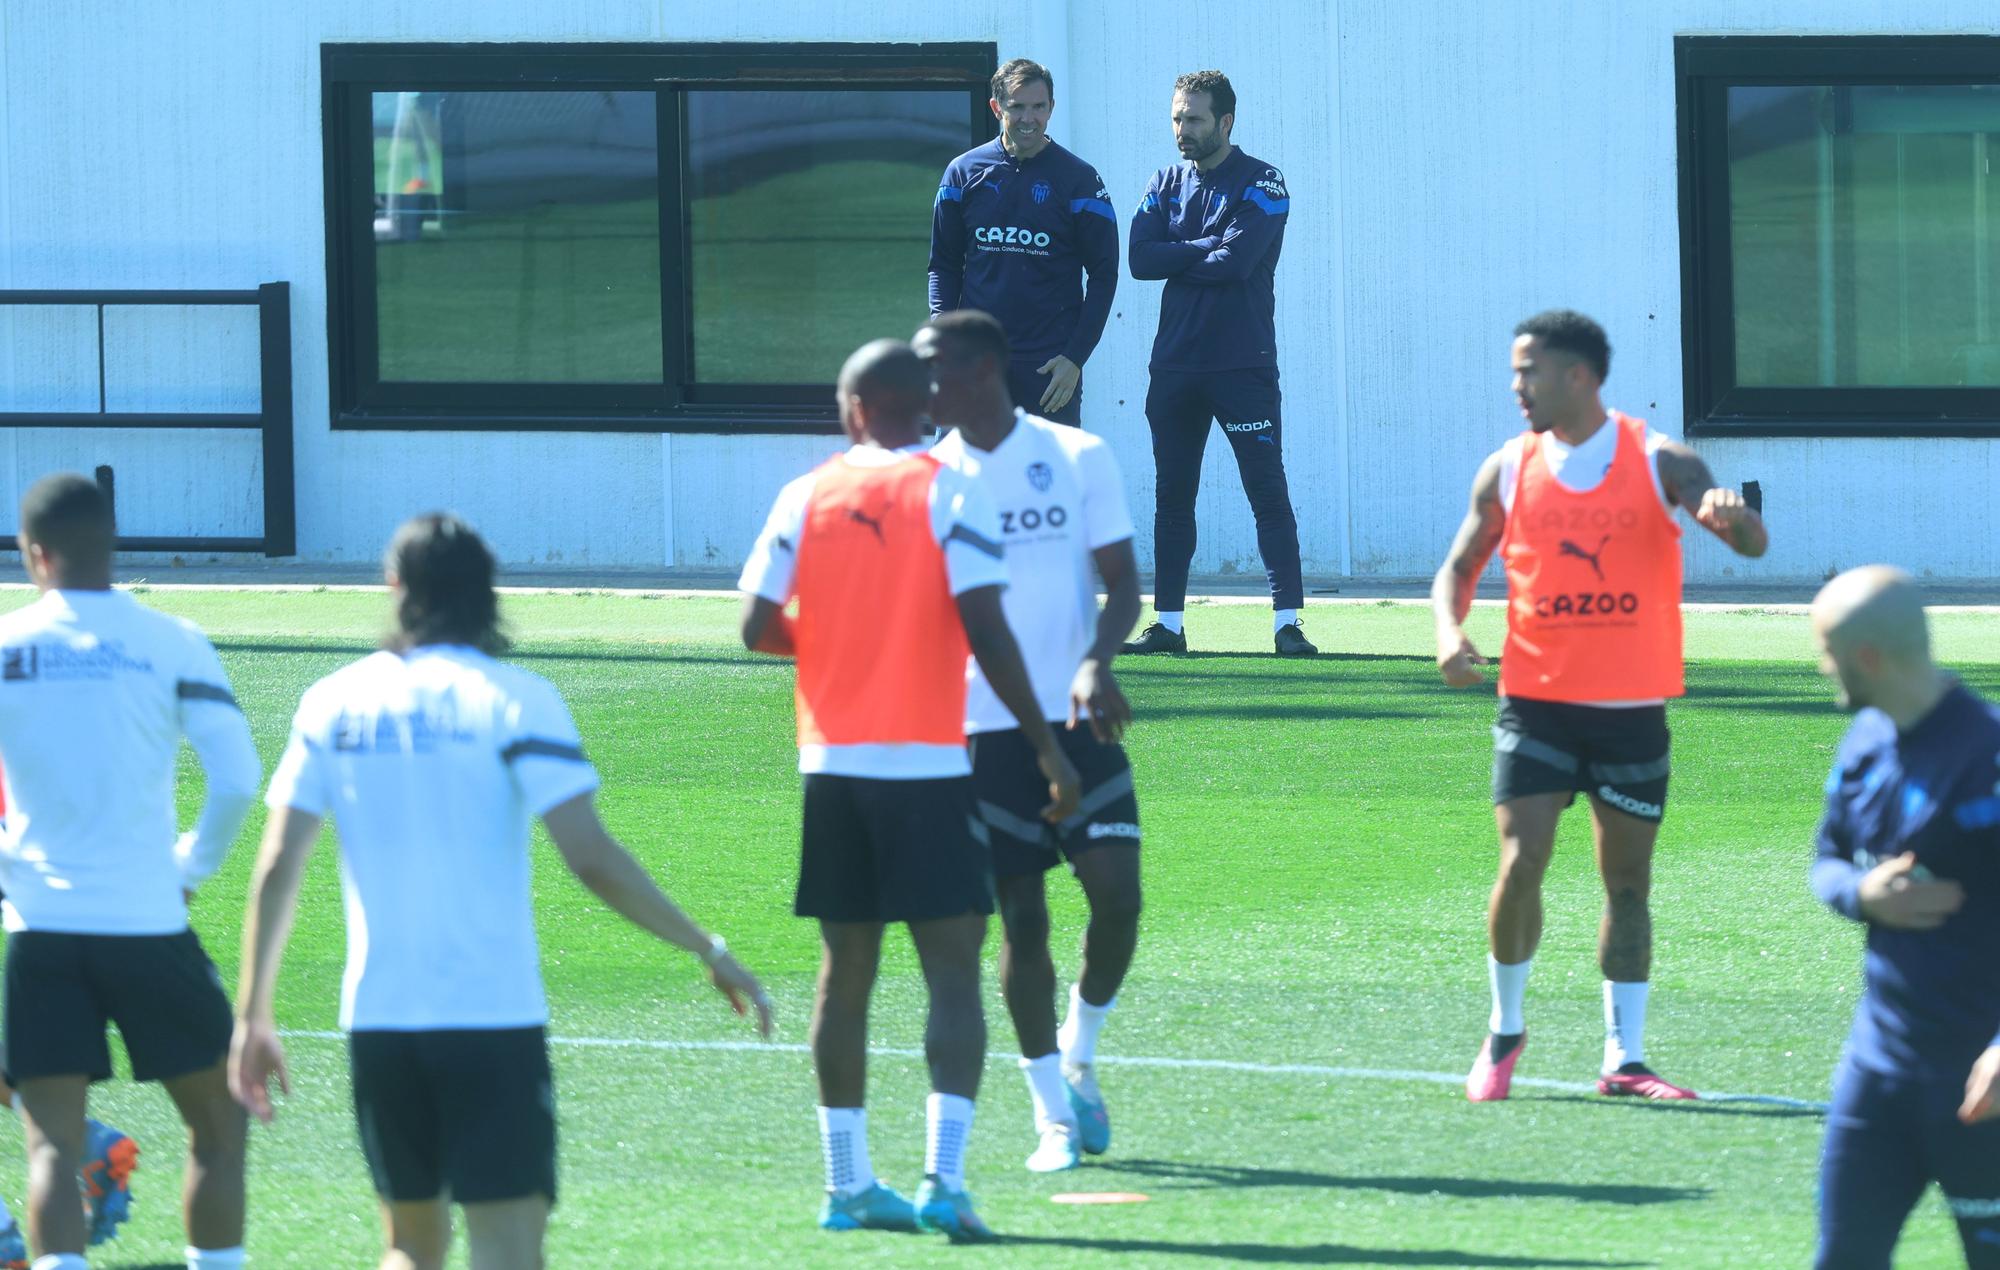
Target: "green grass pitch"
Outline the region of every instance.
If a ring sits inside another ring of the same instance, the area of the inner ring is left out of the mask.
[[[1130,739],[1146,827],[1147,912],[1138,961],[1103,1041],[1115,1149],[1075,1174],[1031,1178],[1019,1165],[1034,1144],[996,985],[987,977],[992,1046],[969,1179],[1003,1245],[959,1250],[923,1236],[823,1235],[812,1226],[821,1186],[808,1059],[794,1049],[675,1049],[659,1043],[751,1041],[686,958],[625,927],[570,880],[538,836],[537,901],[556,1045],[563,1192],[549,1239],[553,1266],[982,1265],[1764,1266],[1801,1264],[1809,1253],[1820,1117],[1810,1110],[1723,1102],[1652,1108],[1533,1086],[1503,1105],[1475,1106],[1423,1073],[1461,1074],[1485,1028],[1483,905],[1495,854],[1488,797],[1490,691],[1454,693],[1437,682],[1419,607],[1315,606],[1307,625],[1330,657],[1290,663],[1267,657],[1269,616],[1258,607],[1194,607],[1188,627],[1201,655],[1120,663],[1140,720]],[[1823,1099],[1858,988],[1859,932],[1818,909],[1805,880],[1821,780],[1844,722],[1811,665],[1804,619],[1792,614],[1699,612],[1689,617],[1690,697],[1673,708],[1677,770],[1656,879],[1657,972],[1648,1048],[1664,1073],[1704,1089]],[[700,919],[724,933],[773,990],[783,1044],[803,1041],[816,953],[814,930],[788,915],[798,831],[788,667],[733,646],[734,601],[588,596],[509,596],[522,661],[560,686],[603,773],[605,818]],[[250,1251],[259,1267],[367,1267],[380,1250],[375,1208],[350,1121],[343,1046],[301,1035],[290,1042],[296,1092],[252,1142]],[[151,592],[145,600],[201,622],[221,650],[269,768],[305,685],[371,646],[388,619],[381,595]],[[1594,939],[1599,904],[1584,817],[1571,815],[1548,883],[1549,921],[1530,990],[1526,1077],[1579,1083],[1593,1077],[1602,1038]],[[179,1266],[179,1127],[159,1090],[114,1083],[93,1104],[143,1143],[134,1219],[97,1266]],[[333,1028],[343,943],[334,856],[315,857],[281,989],[280,1023],[303,1033]],[[921,1166],[923,1065],[892,1053],[871,1064],[872,1153],[887,1181],[913,1189]],[[255,825],[197,900],[193,920],[232,985]],[[906,939],[891,939],[874,1016],[875,1044],[907,1052],[921,1045],[921,988]],[[2000,693],[2000,617],[1966,613],[1937,619],[1940,653],[1983,692]],[[1957,1246],[1934,1196],[1913,1217],[1899,1265],[1953,1265]],[[1081,898],[1062,874],[1052,877],[1060,968],[1073,974]],[[1151,1202],[1110,1209],[1051,1205],[1057,1191],[1140,1191]],[[1497,652],[1498,612],[1482,607],[1473,634]],[[18,1209],[22,1170],[3,1163],[0,1190]],[[1120,1063],[1121,1058],[1238,1063],[1243,1068]],[[183,817],[198,805],[198,775],[182,783]]]

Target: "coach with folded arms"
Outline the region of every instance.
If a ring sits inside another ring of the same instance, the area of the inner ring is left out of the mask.
[[[961,308],[980,309],[999,318],[1013,351],[1007,373],[1010,396],[1024,409],[1058,423],[1081,425],[1081,370],[1102,335],[1118,281],[1117,221],[1104,182],[1092,166],[1050,139],[1046,131],[1053,108],[1053,79],[1047,68],[1024,58],[1002,65],[992,79],[990,107],[1000,124],[1000,136],[955,158],[945,171],[935,202],[929,280],[930,315]]]
[[[1298,619],[1303,593],[1298,533],[1282,459],[1282,426],[1275,337],[1274,277],[1291,200],[1280,171],[1231,144],[1237,99],[1226,75],[1209,69],[1179,77],[1172,100],[1172,124],[1182,161],[1156,172],[1132,220],[1129,257],[1135,280],[1165,279],[1145,411],[1152,434],[1157,474],[1155,528],[1157,619],[1123,650],[1129,654],[1185,652],[1188,644],[1182,623],[1187,577],[1196,544],[1195,506],[1203,454],[1212,422],[1221,421],[1254,514],[1259,546],[1273,598],[1274,651],[1281,656],[1315,655]]]

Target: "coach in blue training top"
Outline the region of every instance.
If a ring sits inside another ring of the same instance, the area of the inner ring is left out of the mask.
[[[1824,670],[1839,677],[1841,705],[1859,711],[1834,760],[1812,878],[1815,891],[1835,911],[1866,924],[1865,985],[1835,1086],[1822,1162],[1818,1267],[1887,1269],[1904,1220],[1932,1180],[1938,1181],[1957,1222],[1969,1267],[2000,1267],[2000,990],[2000,711],[1932,665],[1922,603],[1910,578],[1895,569],[1873,566],[1844,573],[1823,588],[1811,612]]]
[[[1134,279],[1165,279],[1146,407],[1156,461],[1155,620],[1123,651],[1130,653],[1186,652],[1182,620],[1188,571],[1196,544],[1195,506],[1202,457],[1212,419],[1221,421],[1255,516],[1259,546],[1273,598],[1275,652],[1306,657],[1316,653],[1297,619],[1303,596],[1298,534],[1283,464],[1274,309],[1274,275],[1290,201],[1281,173],[1230,144],[1237,98],[1227,77],[1211,69],[1181,76],[1176,82],[1171,117],[1183,162],[1160,170],[1150,183],[1131,226],[1129,260]]]
[[[1081,425],[1081,370],[1102,335],[1118,279],[1118,241],[1115,214],[1102,179],[1091,166],[1047,137],[1047,126],[1054,104],[1051,72],[1031,60],[1016,59],[1001,66],[992,79],[990,106],[1000,123],[1000,137],[957,157],[946,169],[935,201],[929,276],[930,315],[960,308],[982,309],[999,319],[1012,349],[1007,381],[1013,401],[1060,424]]]

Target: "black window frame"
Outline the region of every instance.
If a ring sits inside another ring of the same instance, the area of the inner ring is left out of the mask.
[[[686,144],[681,94],[688,90],[962,89],[968,92],[968,145],[991,139],[998,127],[986,105],[998,47],[990,42],[873,44],[819,43],[516,43],[326,43],[321,50],[330,415],[334,430],[813,434],[838,432],[830,375],[825,385],[688,385],[684,379],[693,359],[692,294],[687,282],[688,211],[683,178]],[[657,383],[419,383],[379,380],[372,216],[374,175],[372,96],[379,91],[653,91],[658,112],[663,375]]]
[[[1735,382],[1735,322],[1730,238],[1726,92],[1732,86],[2000,84],[2000,36],[1681,36],[1675,37],[1685,433],[1690,436],[1931,437],[2000,436],[2000,387],[1741,387]]]

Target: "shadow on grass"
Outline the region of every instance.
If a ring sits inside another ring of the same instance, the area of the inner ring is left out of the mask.
[[[1654,1264],[1649,1262],[1595,1260],[1490,1254],[1443,1249],[1385,1249],[1336,1244],[1287,1245],[1247,1243],[1198,1243],[1148,1239],[1002,1235],[996,1242],[999,1246],[1060,1248],[1096,1252],[1198,1257],[1244,1264],[1350,1264],[1443,1267],[1634,1267]]]
[[[1735,1116],[1767,1119],[1824,1118],[1826,1112],[1816,1107],[1761,1103],[1733,1100],[1716,1101],[1707,1099],[1654,1101],[1640,1098],[1613,1098],[1584,1094],[1539,1094],[1537,1102],[1558,1102],[1621,1110],[1678,1114]]]
[[[1583,1203],[1604,1203],[1643,1206],[1704,1200],[1711,1194],[1706,1188],[1605,1183],[1569,1183],[1548,1181],[1430,1176],[1366,1176],[1138,1159],[1097,1165],[1093,1172],[1113,1174],[1128,1173],[1168,1182],[1164,1189],[1254,1188],[1311,1188],[1378,1191],[1418,1195],[1438,1195],[1474,1199],[1554,1198]]]

